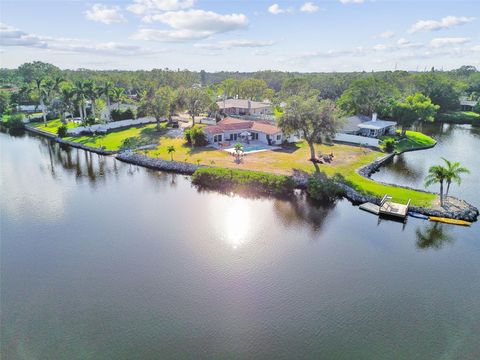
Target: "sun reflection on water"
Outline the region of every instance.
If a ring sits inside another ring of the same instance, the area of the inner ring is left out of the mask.
[[[251,216],[248,204],[248,200],[240,197],[233,197],[222,203],[216,211],[216,215],[221,238],[234,249],[236,249],[245,244],[250,239],[249,235],[251,227]]]

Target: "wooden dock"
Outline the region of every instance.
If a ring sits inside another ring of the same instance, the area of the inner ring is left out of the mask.
[[[410,203],[410,199],[406,205],[397,203],[390,201],[392,197],[385,195],[382,200],[380,206],[379,211],[379,215],[392,216],[392,217],[403,218],[403,219],[407,217],[409,207]]]

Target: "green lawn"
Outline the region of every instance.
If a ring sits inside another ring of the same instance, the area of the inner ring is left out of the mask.
[[[385,136],[380,140],[385,140],[389,138],[393,138],[397,140],[395,144],[395,148],[394,149],[396,153],[400,153],[408,150],[412,150],[425,148],[433,145],[437,142],[432,138],[419,132],[411,131],[406,130],[406,138],[398,138],[402,131],[397,131],[397,136]]]
[[[133,137],[137,137],[142,144],[154,144],[158,143],[161,136],[164,132],[165,124],[162,124],[162,131],[158,132],[156,129],[156,124],[151,124],[140,127],[133,127],[128,129],[110,132],[105,135],[90,136],[68,137],[63,138],[66,140],[80,143],[86,146],[89,146],[94,148],[98,148],[110,151],[116,151],[120,149],[125,139]]]
[[[463,124],[467,123],[468,124],[480,124],[480,114],[470,111],[457,111],[453,112],[442,113],[438,114],[436,120],[447,122]]]
[[[166,151],[169,146],[175,146],[174,160],[219,167],[249,170],[279,174],[292,175],[293,169],[297,169],[312,173],[316,170],[309,160],[309,151],[307,145],[304,141],[277,151],[270,151],[248,154],[240,164],[235,163],[233,157],[225,151],[221,151],[211,148],[192,148],[186,145],[183,139],[160,138],[158,147],[144,152],[149,156],[170,160],[170,154]],[[317,152],[327,154],[334,153],[334,161],[330,164],[319,164],[320,170],[330,177],[340,174],[344,181],[362,193],[374,195],[380,197],[388,193],[398,202],[405,203],[411,198],[413,205],[424,206],[429,206],[436,197],[436,195],[384,185],[363,177],[355,171],[359,168],[368,164],[384,154],[380,152],[364,148],[340,144],[331,145],[316,145]]]
[[[34,127],[35,127],[39,129],[53,134],[57,134],[58,129],[62,124],[61,120],[58,118],[56,119],[47,121],[47,126],[44,125],[43,121],[39,122],[34,122],[27,124]],[[78,126],[80,126],[72,122],[67,122],[67,128],[73,128]]]

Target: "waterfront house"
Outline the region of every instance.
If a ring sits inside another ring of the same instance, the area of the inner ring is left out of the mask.
[[[477,106],[478,102],[478,100],[469,99],[466,97],[461,97],[460,100],[461,111],[471,111]]]
[[[280,128],[267,121],[260,121],[246,120],[228,117],[215,124],[205,127],[204,130],[208,141],[212,144],[216,144],[228,142],[258,142],[267,145],[281,145],[284,140],[290,140],[285,138]]]
[[[354,135],[367,137],[378,138],[385,135],[394,133],[397,123],[393,121],[382,120],[377,118],[377,114],[375,112],[370,119],[368,116],[362,115],[357,115],[351,116],[346,118],[342,127],[338,132],[342,134]]]
[[[220,113],[225,115],[254,116],[267,115],[272,113],[272,107],[270,103],[266,102],[260,102],[243,99],[225,99],[217,102],[218,108],[219,106]]]

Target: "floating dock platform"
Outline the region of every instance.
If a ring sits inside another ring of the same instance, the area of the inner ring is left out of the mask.
[[[368,212],[372,213],[376,215],[379,215],[380,208],[379,206],[369,202],[362,204],[358,207],[361,209]]]
[[[379,206],[375,204],[368,202],[360,205],[359,208],[365,211],[381,216],[393,217],[395,218],[404,219],[407,217],[410,203],[410,199],[406,205],[397,203],[391,201],[392,197],[385,195],[382,199]]]

